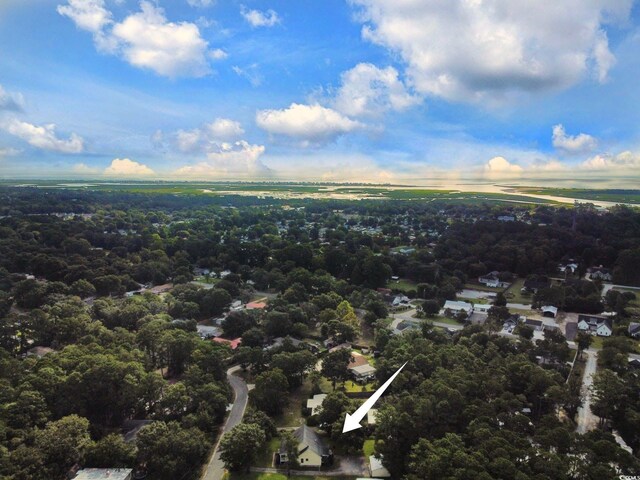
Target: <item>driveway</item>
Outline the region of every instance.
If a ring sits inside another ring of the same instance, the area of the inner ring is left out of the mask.
[[[201,478],[203,480],[221,480],[225,472],[225,468],[224,464],[220,458],[219,446],[222,435],[230,430],[241,422],[247,405],[248,397],[248,389],[244,380],[233,374],[241,369],[240,365],[227,369],[227,377],[234,391],[235,399],[228,417],[212,453],[206,468]]]
[[[591,348],[584,351],[586,357],[586,364],[583,379],[582,391],[583,399],[583,405],[578,409],[577,425],[576,432],[582,434],[595,428],[597,425],[599,418],[593,414],[590,407],[592,398],[591,390],[591,386],[593,382],[593,376],[596,372],[597,364],[597,350]]]

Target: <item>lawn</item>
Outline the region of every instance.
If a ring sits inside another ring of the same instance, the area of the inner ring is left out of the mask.
[[[376,383],[368,383],[364,385],[361,385],[352,381],[346,381],[344,384],[345,391],[348,393],[357,393],[365,391],[365,392],[374,391]],[[364,391],[363,389],[364,386]]]
[[[524,284],[524,279],[516,279],[510,286],[506,291],[505,295],[509,303],[514,303],[531,304],[532,298],[531,294],[522,294],[521,290]]]
[[[490,301],[484,298],[473,298],[457,297],[457,300],[475,304],[488,304]]]
[[[429,321],[429,320],[435,322],[443,323],[451,325],[459,326],[463,324],[454,319],[443,316],[437,316],[435,317],[427,317],[426,320]]]
[[[273,463],[273,454],[279,450],[281,441],[279,436],[276,436],[269,441],[258,455],[254,463],[254,466],[259,467],[272,467]]]
[[[405,293],[412,290],[416,290],[416,283],[410,280],[406,279],[400,279],[398,280],[390,280],[387,285],[387,288],[400,291]]]
[[[373,439],[369,439],[364,441],[363,446],[363,453],[365,457],[366,458],[367,458],[374,454],[375,448],[375,440]]]
[[[301,387],[288,394],[289,402],[282,415],[280,415],[274,418],[277,427],[299,427],[304,423],[302,415],[302,408],[303,402],[306,406],[306,401],[309,397],[312,389],[311,383],[307,378]]]
[[[496,293],[502,290],[501,288],[493,288],[477,282],[469,282],[464,285],[465,290],[466,289],[480,291],[485,292]]]
[[[603,341],[604,337],[596,336],[592,336],[592,341],[590,347],[590,348],[599,349],[597,350],[602,349],[603,345]]]

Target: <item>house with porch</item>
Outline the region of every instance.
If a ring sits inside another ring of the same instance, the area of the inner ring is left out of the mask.
[[[613,332],[611,319],[603,317],[591,315],[584,315],[582,314],[578,316],[578,330],[589,333],[592,335],[607,337],[611,336]]]

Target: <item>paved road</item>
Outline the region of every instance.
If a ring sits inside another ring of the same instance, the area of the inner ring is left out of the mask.
[[[577,425],[576,429],[577,433],[583,434],[590,430],[594,429],[597,425],[598,421],[598,417],[592,413],[590,406],[591,406],[591,386],[593,382],[593,376],[596,372],[598,351],[590,348],[590,349],[583,351],[587,358],[583,379],[582,391],[583,399],[583,405],[578,409]]]
[[[238,365],[227,370],[227,377],[234,391],[235,399],[231,410],[227,418],[226,422],[215,446],[206,468],[200,480],[221,480],[225,472],[224,464],[220,458],[219,444],[221,436],[230,430],[241,422],[247,405],[248,397],[248,389],[244,380],[233,374],[241,369]]]

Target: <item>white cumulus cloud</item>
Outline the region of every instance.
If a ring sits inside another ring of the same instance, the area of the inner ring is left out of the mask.
[[[360,63],[351,69],[342,73],[341,78],[341,85],[336,93],[333,103],[335,109],[349,116],[377,116],[389,110],[399,111],[421,102],[421,98],[408,92],[406,86],[399,78],[398,72],[394,67],[380,68],[369,63]]]
[[[272,27],[279,23],[280,23],[280,18],[274,10],[270,9],[265,12],[253,9],[249,9],[242,5],[241,8],[241,14],[246,21],[253,27]]]
[[[67,4],[58,7],[59,13],[72,19],[79,28],[92,32],[94,36],[94,41],[98,50],[123,57],[127,62],[136,67],[151,70],[160,75],[172,78],[179,77],[201,77],[211,72],[209,60],[223,59],[227,54],[219,49],[210,50],[208,43],[201,35],[197,24],[189,22],[172,22],[168,20],[163,9],[146,0],[140,1],[140,11],[129,15],[120,22],[113,21],[111,12],[107,10],[103,0],[68,0]]]
[[[524,169],[519,165],[511,163],[503,157],[498,156],[489,160],[484,167],[484,172],[485,176],[492,178],[509,177],[518,176],[523,173]]]
[[[72,173],[80,175],[95,175],[100,173],[100,169],[96,167],[91,167],[84,163],[77,163],[72,166],[71,171]]]
[[[156,174],[152,169],[145,165],[129,159],[127,158],[120,159],[116,157],[111,163],[103,172],[105,176],[132,177],[141,176],[151,176]]]
[[[14,118],[6,121],[0,124],[0,128],[17,137],[27,142],[34,147],[44,150],[73,154],[80,153],[84,150],[84,140],[77,134],[71,133],[68,139],[60,139],[56,134],[56,124],[48,124],[40,126],[18,120]]]
[[[552,134],[552,142],[554,147],[567,153],[572,154],[578,154],[593,151],[597,146],[597,140],[590,135],[583,133],[573,136],[567,135],[564,127],[561,123],[553,127]]]
[[[503,102],[515,94],[552,91],[568,87],[581,80],[592,65],[599,80],[604,81],[614,59],[609,49],[605,30],[606,22],[625,21],[629,16],[633,0],[566,0],[562,2],[540,4],[531,0],[458,0],[436,1],[401,0],[349,0],[359,8],[359,17],[364,24],[362,31],[363,37],[400,55],[407,66],[407,75],[418,92],[458,101]]]
[[[639,171],[640,167],[640,154],[629,151],[625,151],[615,155],[603,154],[594,156],[583,162],[582,166],[591,170],[632,170]]]
[[[304,142],[315,143],[322,143],[330,141],[343,134],[362,128],[364,125],[345,116],[334,110],[317,104],[311,105],[292,103],[288,108],[277,110],[266,110],[258,111],[256,115],[256,122],[259,127],[272,134],[284,135],[298,139]]]
[[[177,150],[183,153],[206,153],[219,148],[220,144],[239,139],[245,133],[240,123],[236,121],[224,118],[216,118],[215,120],[200,127],[189,130],[179,130],[167,136],[160,132],[156,132],[151,141],[158,146],[164,146],[166,140]]]
[[[269,176],[272,171],[260,160],[265,151],[265,147],[261,145],[254,145],[242,140],[231,143],[223,142],[208,152],[205,160],[192,165],[183,166],[175,171],[173,175],[186,178],[200,178],[249,177],[254,178],[262,176]]]

